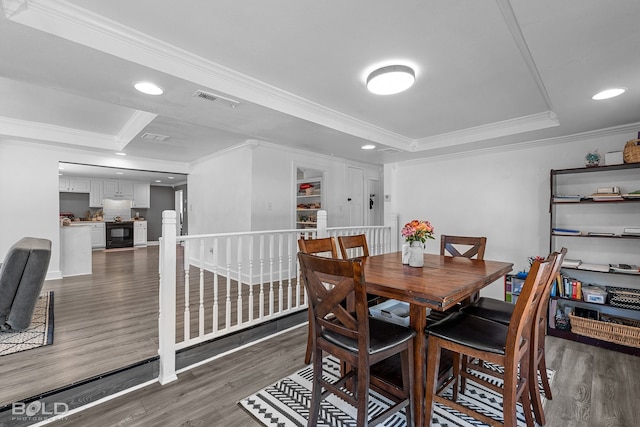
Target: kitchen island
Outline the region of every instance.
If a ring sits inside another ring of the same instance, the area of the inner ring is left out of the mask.
[[[92,274],[92,223],[88,221],[86,222],[79,222],[72,225],[60,227],[60,252],[62,277],[88,274]]]

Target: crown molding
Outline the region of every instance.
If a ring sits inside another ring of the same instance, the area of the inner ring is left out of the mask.
[[[131,117],[116,136],[115,136],[118,147],[121,151],[127,145],[150,123],[157,117],[157,114],[147,112],[138,110],[135,110]]]
[[[551,127],[558,126],[559,122],[556,114],[552,111],[546,111],[544,112],[480,126],[461,130],[449,133],[418,139],[413,144],[412,151],[421,151],[430,149],[441,148],[464,144],[532,131]]]
[[[114,21],[62,0],[32,0],[25,3],[27,7],[9,16],[11,20],[147,67],[205,86],[241,99],[353,135],[404,150],[409,150],[412,139],[349,116],[225,67]]]
[[[35,140],[62,143],[101,149],[108,150],[118,150],[118,145],[115,136],[111,135],[90,132],[59,126],[4,117],[0,117],[0,134],[16,137],[27,138]]]

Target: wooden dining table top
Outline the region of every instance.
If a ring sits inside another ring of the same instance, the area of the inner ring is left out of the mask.
[[[454,257],[431,254],[424,254],[424,267],[412,267],[408,265],[402,264],[402,252],[395,252],[386,254],[364,257],[362,263],[367,292],[373,294],[404,301],[413,304],[441,311],[446,310],[503,276],[512,270],[514,264],[506,262],[485,260],[481,261],[462,257]]]

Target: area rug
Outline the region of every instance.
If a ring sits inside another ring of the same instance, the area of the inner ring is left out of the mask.
[[[53,344],[53,329],[54,325],[53,316],[53,303],[54,299],[52,290],[41,294],[36,303],[30,326],[26,330],[19,332],[0,332],[0,356],[7,355]]]
[[[239,404],[264,426],[288,427],[293,426],[306,426],[309,411],[311,396],[312,366],[307,367],[240,401]],[[502,396],[468,379],[465,395],[459,394],[459,402],[498,420],[502,420]],[[318,426],[355,426],[356,409],[336,396],[332,396],[322,401]],[[479,427],[487,425],[457,411],[435,403],[434,408],[434,415],[430,426],[445,427]],[[389,406],[389,400],[377,393],[372,391],[370,395],[369,410],[370,416],[380,413]],[[325,367],[325,375],[330,380],[337,380],[339,372],[339,363],[332,357],[326,357],[323,362]],[[404,409],[379,425],[387,427],[402,427],[407,426]],[[518,426],[526,426],[521,406],[518,404]],[[554,371],[548,370],[549,381],[553,379]],[[491,381],[500,384],[501,380],[491,377]],[[479,376],[488,377],[478,373]]]

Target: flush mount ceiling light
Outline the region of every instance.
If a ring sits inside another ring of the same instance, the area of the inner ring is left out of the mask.
[[[387,95],[399,93],[406,90],[414,84],[415,80],[415,73],[412,68],[404,65],[392,65],[380,68],[370,73],[366,82],[367,89],[374,94]]]
[[[622,94],[626,91],[626,88],[611,88],[613,89],[608,89],[600,92],[596,94],[591,98],[594,100],[602,100],[612,98],[618,96]]]
[[[146,94],[151,95],[161,95],[165,92],[163,89],[154,83],[142,81],[143,82],[138,82],[134,83],[134,88],[139,91]]]
[[[376,146],[373,144],[366,144],[362,146],[361,145],[361,149],[366,150],[371,150],[375,148]]]
[[[126,153],[122,152],[116,152],[115,155],[122,156],[126,156]]]

